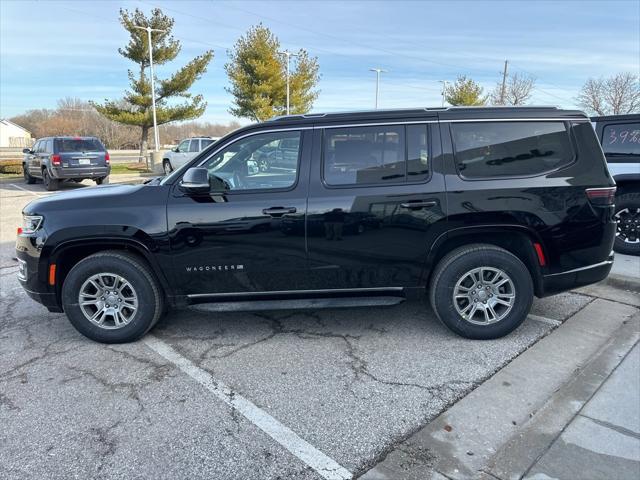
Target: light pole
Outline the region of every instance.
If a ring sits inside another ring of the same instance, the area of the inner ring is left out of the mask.
[[[446,106],[445,105],[445,98],[447,85],[448,81],[446,80],[438,80],[440,81],[438,82],[443,84],[442,93],[441,91],[442,101],[442,107]]]
[[[286,56],[286,114],[289,115],[290,113],[290,57],[296,57],[300,55],[295,54],[287,50],[282,51],[277,53]]]
[[[157,127],[155,91],[153,65],[152,42],[151,36],[151,32],[166,32],[166,30],[154,29],[149,26],[145,27],[136,25],[134,25],[134,29],[135,28],[147,31],[148,37],[149,54],[150,68],[151,88],[152,102],[153,124],[154,128],[154,146],[155,152],[159,152],[159,135]]]
[[[376,73],[376,82],[375,103],[375,108],[377,111],[378,107],[379,85],[380,73],[385,73],[388,71],[378,68],[372,68],[368,69]]]

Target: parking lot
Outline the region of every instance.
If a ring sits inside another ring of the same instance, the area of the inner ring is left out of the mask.
[[[426,301],[409,301],[397,306],[380,308],[241,311],[241,304],[222,312],[202,307],[169,313],[145,339],[133,344],[109,346],[91,342],[77,333],[62,314],[51,313],[25,296],[16,278],[13,241],[22,206],[39,195],[50,195],[41,186],[3,180],[0,184],[0,419],[0,476],[6,478],[236,478],[241,479],[314,478],[347,478],[360,475],[381,460],[397,444],[430,421],[572,315],[597,299],[590,293],[568,293],[535,302],[531,316],[516,332],[496,341],[470,341],[452,334],[436,320]],[[93,188],[88,181],[80,185],[64,185],[62,189]]]

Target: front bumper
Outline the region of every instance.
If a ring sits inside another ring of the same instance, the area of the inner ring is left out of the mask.
[[[56,312],[63,312],[55,286],[49,286],[47,277],[48,265],[42,265],[39,245],[41,241],[42,231],[40,235],[32,236],[18,235],[16,242],[16,255],[19,265],[17,276],[19,282],[29,297],[46,307],[49,311]]]
[[[52,178],[60,179],[87,178],[100,178],[108,176],[110,174],[111,166],[88,166],[86,167],[51,167],[50,170]]]

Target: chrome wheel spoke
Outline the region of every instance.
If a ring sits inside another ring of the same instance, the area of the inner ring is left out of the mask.
[[[105,329],[115,329],[124,327],[131,322],[138,308],[138,296],[132,284],[125,278],[118,274],[103,272],[91,276],[83,284],[78,295],[78,304],[86,319],[95,325]]]
[[[507,316],[515,304],[516,296],[514,283],[506,272],[498,268],[486,266],[482,266],[473,269],[462,275],[454,287],[452,299],[456,310],[465,320],[478,325],[487,325],[501,321]],[[478,311],[483,312],[476,318]]]

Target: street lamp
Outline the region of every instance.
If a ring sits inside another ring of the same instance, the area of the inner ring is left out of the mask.
[[[155,152],[159,152],[159,135],[157,127],[155,91],[153,65],[152,42],[151,36],[151,32],[160,32],[164,33],[167,30],[154,29],[149,26],[145,27],[136,25],[134,25],[134,29],[135,28],[147,31],[148,37],[150,67],[152,102],[153,121],[154,131],[154,144]]]
[[[448,81],[446,80],[439,80],[438,82],[443,84],[442,93],[441,91],[442,101],[442,107],[446,106],[445,105],[445,98],[447,85]]]
[[[295,54],[287,50],[282,51],[277,53],[286,56],[286,114],[289,115],[290,113],[290,78],[289,80],[290,74],[290,57],[296,57],[300,54]]]
[[[375,72],[376,74],[376,81],[375,102],[375,109],[378,109],[379,83],[380,75],[380,73],[385,73],[388,71],[378,68],[371,68],[368,70]]]

